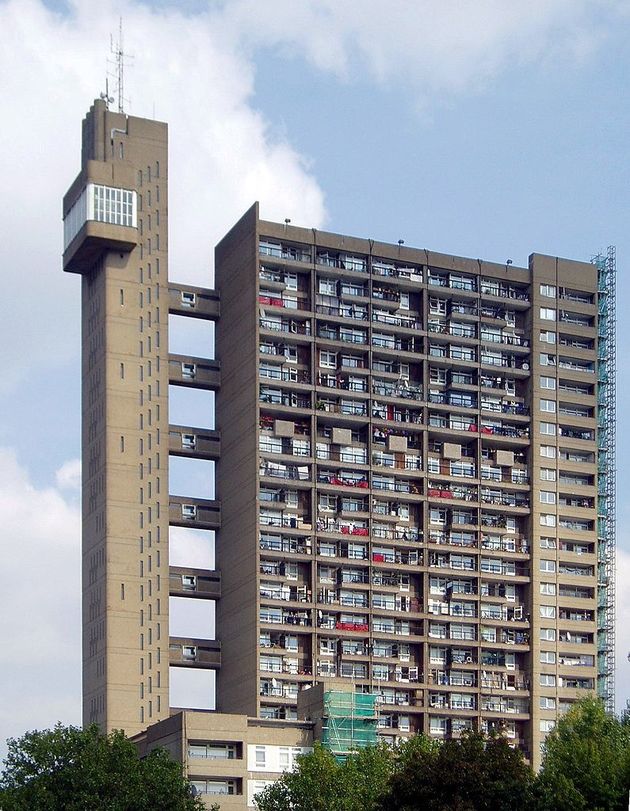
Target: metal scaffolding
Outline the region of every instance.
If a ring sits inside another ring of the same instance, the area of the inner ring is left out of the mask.
[[[615,706],[615,590],[616,568],[616,321],[616,248],[610,245],[605,252],[591,258],[598,270],[598,368],[597,391],[598,421],[598,525],[597,529],[598,575],[597,631],[598,674],[597,693],[604,701],[608,712],[614,712]]]
[[[337,691],[328,691],[324,694],[322,744],[334,754],[338,760],[343,760],[352,752],[369,745],[375,745],[377,741],[377,722],[376,695]]]

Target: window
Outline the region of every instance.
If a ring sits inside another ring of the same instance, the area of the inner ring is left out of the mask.
[[[551,628],[540,628],[540,641],[547,641],[554,642],[556,639],[556,633],[555,629]],[[541,678],[541,686],[545,686],[542,682],[542,675]],[[555,680],[553,683],[555,684]]]
[[[539,359],[540,365],[545,366],[556,366],[556,358],[554,354],[540,353]]]
[[[190,780],[191,784],[195,789],[197,794],[216,795],[232,795],[237,794],[237,781],[232,779],[230,780]]]
[[[557,546],[555,538],[547,537],[541,537],[540,542],[540,548],[547,549],[556,549]]]
[[[540,434],[550,436],[556,436],[556,426],[554,423],[542,422],[539,425]]]
[[[329,351],[324,350],[320,350],[320,367],[327,368],[336,369],[337,365],[337,353]]]
[[[555,573],[556,569],[556,561],[549,559],[541,559],[539,562],[539,567],[541,572]]]
[[[540,376],[540,387],[543,389],[556,390],[556,382],[555,378],[550,377],[546,376]]]
[[[266,746],[255,746],[255,762],[256,768],[266,768]]]
[[[540,514],[540,526],[555,527],[556,525],[556,516],[552,514]]]
[[[540,307],[540,320],[549,320],[556,321],[556,308],[548,308]]]
[[[556,702],[555,698],[546,696],[540,696],[540,709],[545,710],[552,710],[552,711],[556,709]]]
[[[555,492],[541,490],[539,494],[540,502],[544,504],[556,504],[556,496]]]
[[[552,400],[544,399],[540,399],[540,409],[542,412],[555,413],[556,411],[556,402]]]
[[[556,288],[554,285],[544,284],[540,284],[540,295],[545,297],[556,298]]]
[[[556,594],[556,586],[554,583],[544,582],[540,582],[540,595],[555,596]]]
[[[189,744],[189,748],[188,753],[190,758],[217,759],[237,759],[237,745],[232,743],[204,743],[202,744]]]
[[[539,608],[540,613],[540,617],[544,619],[556,619],[556,607],[547,605],[540,605]]]
[[[546,651],[542,650],[540,653],[540,664],[556,664],[556,653],[553,651]]]
[[[540,685],[544,687],[552,687],[556,685],[556,679],[555,675],[549,674],[540,674]],[[555,639],[555,631],[552,629],[546,629],[553,632]]]
[[[553,331],[541,330],[539,334],[539,340],[546,343],[555,344],[556,342],[556,333]]]
[[[556,458],[556,449],[554,446],[542,445],[540,447],[540,456],[547,458]]]
[[[129,227],[137,227],[137,195],[135,191],[88,183],[75,202],[64,219],[64,248],[69,245],[86,221],[91,220]]]
[[[320,278],[318,281],[318,292],[323,295],[336,296],[337,292],[337,283],[335,280],[323,279]]]
[[[549,468],[540,468],[540,477],[541,481],[549,481],[553,482],[556,481],[556,470]]]

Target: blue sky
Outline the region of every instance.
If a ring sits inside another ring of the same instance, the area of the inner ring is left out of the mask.
[[[618,250],[619,372],[619,705],[629,696],[630,598],[623,589],[630,566],[629,508],[623,497],[629,483],[625,353],[630,345],[630,326],[625,318],[630,196],[628,160],[630,48],[630,6],[618,0],[475,0],[389,0],[302,0],[154,3],[108,0],[100,4],[6,0],[0,3],[0,98],[11,113],[0,135],[0,168],[9,182],[2,254],[2,332],[6,361],[0,385],[4,414],[0,430],[0,514],[4,526],[0,587],[0,631],[6,643],[0,672],[0,692],[9,699],[0,711],[2,733],[18,734],[29,726],[79,719],[78,469],[79,443],[79,280],[61,274],[60,198],[79,168],[80,119],[104,85],[110,33],[117,34],[119,14],[124,17],[126,48],[135,56],[127,72],[127,112],[169,120],[171,143],[171,278],[209,284],[214,243],[255,199],[260,199],[263,216],[363,236],[492,260],[525,264],[531,251],[585,259],[612,243]],[[37,588],[26,590],[18,584],[26,567],[34,567]],[[44,693],[37,672],[46,672],[52,686]],[[26,642],[33,650],[29,663],[18,652]],[[30,707],[21,706],[25,692],[33,696]]]

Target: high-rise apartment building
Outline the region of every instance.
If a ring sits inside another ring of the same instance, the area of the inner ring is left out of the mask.
[[[216,247],[216,292],[168,281],[167,126],[110,111],[98,100],[84,121],[82,170],[64,199],[65,269],[83,276],[83,504],[84,718],[149,740],[186,733],[169,716],[169,666],[217,669],[217,714],[194,714],[194,725],[221,720],[223,747],[231,713],[241,736],[226,758],[252,744],[246,726],[269,745],[277,729],[298,748],[310,742],[297,708],[299,692],[321,681],[378,697],[379,732],[388,739],[419,732],[442,738],[473,728],[500,728],[537,764],[543,737],[569,703],[596,690],[611,704],[613,691],[614,527],[614,252],[588,264],[534,254],[525,269],[263,221],[254,205]],[[217,501],[169,496],[168,455],[217,460]],[[217,571],[169,566],[169,525],[217,531]],[[217,639],[187,639],[169,636],[169,596],[217,600]],[[217,359],[168,354],[168,313],[217,321]],[[168,385],[217,390],[216,431],[168,423]],[[246,775],[221,782],[244,802]],[[180,741],[179,757],[193,751]]]

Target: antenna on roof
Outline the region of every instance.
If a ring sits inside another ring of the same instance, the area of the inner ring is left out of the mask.
[[[123,29],[122,16],[119,19],[119,26],[118,41],[114,42],[113,37],[110,33],[110,50],[114,60],[107,60],[113,65],[115,72],[114,78],[116,79],[117,87],[118,113],[124,112],[124,103],[130,101],[124,97],[124,70],[129,60],[133,59],[133,56],[125,53],[123,45]]]
[[[100,99],[104,101],[107,109],[109,109],[109,105],[114,102],[114,97],[109,95],[109,89],[108,85],[109,81],[108,77],[106,75],[106,85],[105,92],[100,92]]]

